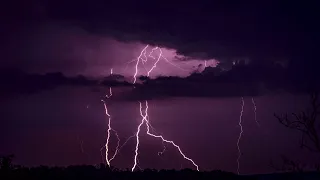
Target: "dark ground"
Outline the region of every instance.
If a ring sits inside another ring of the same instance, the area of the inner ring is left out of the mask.
[[[0,180],[9,179],[34,179],[49,180],[57,179],[61,180],[68,179],[91,179],[89,180],[98,179],[141,179],[185,179],[235,179],[262,180],[266,180],[273,179],[271,180],[284,179],[300,179],[313,180],[320,179],[320,172],[289,173],[281,173],[258,175],[237,175],[229,172],[219,171],[203,172],[199,172],[188,169],[184,169],[179,171],[173,170],[164,170],[156,171],[158,170],[147,169],[142,171],[138,171],[132,172],[128,169],[124,170],[115,169],[111,169],[107,167],[103,164],[96,166],[84,165],[64,167],[52,167],[42,166],[30,168],[17,166],[13,166],[9,167],[3,166],[0,170]]]

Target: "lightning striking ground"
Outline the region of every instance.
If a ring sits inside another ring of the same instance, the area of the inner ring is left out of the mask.
[[[237,142],[238,153],[237,164],[237,173],[240,174],[240,170],[239,172],[240,166],[240,161],[241,155],[240,142],[242,135],[243,131],[242,122],[242,117],[244,109],[244,99],[245,98],[241,97],[242,104],[241,109],[239,120],[239,124],[240,130],[239,136]]]
[[[183,158],[191,162],[196,168],[199,172],[199,166],[191,159],[185,156],[185,154],[181,151],[180,147],[173,142],[165,139],[160,135],[155,135],[150,132],[150,126],[154,132],[158,134],[155,130],[150,123],[148,119],[148,104],[146,100],[145,116],[143,115],[141,102],[139,102],[140,106],[140,114],[142,118],[141,122],[138,126],[137,131],[134,136],[129,137],[123,144],[120,148],[120,139],[117,133],[111,126],[111,115],[109,114],[107,106],[105,101],[101,100],[104,104],[105,112],[108,117],[107,141],[105,146],[106,150],[106,155],[105,159],[108,166],[110,167],[111,161],[115,158],[117,154],[121,149],[132,137],[136,137],[136,143],[134,160],[134,164],[132,168],[132,172],[137,167],[141,169],[138,165],[139,145],[140,144],[139,135],[141,130],[141,126],[145,123],[147,127],[147,134],[155,138],[160,138],[164,147],[162,151],[157,153],[160,157],[165,151],[166,147],[163,142],[169,143],[176,147],[179,151]],[[132,84],[135,84],[137,80],[137,76],[139,72],[139,65],[141,64],[147,73],[148,78],[152,72],[156,67],[161,58],[171,65],[176,67],[182,70],[186,70],[171,62],[166,58],[161,54],[163,54],[162,49],[158,47],[152,48],[150,53],[147,56],[147,49],[150,45],[146,45],[142,50],[137,58],[127,63],[127,65],[135,61],[135,69],[133,77],[133,81]],[[109,147],[111,132],[114,132],[118,140],[116,149],[112,157],[109,160]],[[144,64],[148,62],[148,57],[157,61],[155,61],[152,66],[148,71]],[[108,99],[113,95],[111,86],[109,89],[109,95],[104,95]],[[155,50],[159,50],[159,54],[157,58],[153,55]],[[111,67],[110,71],[110,75],[114,74],[113,73],[113,69]],[[101,150],[102,151],[103,147]]]
[[[107,141],[105,146],[106,150],[105,154],[106,153],[105,157],[106,155],[106,162],[109,167],[110,167],[110,162],[108,157],[109,147],[109,142],[111,134],[111,117],[109,113],[108,112],[107,106],[105,101],[104,100],[100,100],[104,103],[105,113],[108,117],[108,122],[107,137]]]
[[[105,110],[105,113],[108,117],[108,122],[107,137],[107,141],[104,147],[105,147],[106,151],[105,152],[105,158],[106,162],[109,167],[111,166],[111,162],[116,156],[119,151],[120,141],[119,135],[118,135],[117,131],[114,130],[111,126],[111,116],[108,111],[107,105],[105,101],[106,100],[100,100],[103,102]],[[114,153],[112,157],[109,160],[109,142],[110,144],[111,131],[113,132],[117,139],[117,145]],[[105,96],[108,100],[112,95],[112,87],[109,87],[109,95],[105,95]],[[113,69],[111,67],[110,71],[110,75],[114,74],[113,73]]]
[[[140,141],[139,139],[139,135],[141,128],[141,127],[144,123],[145,122],[145,118],[142,114],[143,119],[142,120],[138,126],[137,131],[135,137],[136,135],[136,142],[135,153],[134,160],[134,164],[131,170],[133,172],[135,168],[137,165],[137,160],[139,148]],[[140,113],[142,113],[142,107],[141,102],[139,102],[140,106]]]
[[[198,166],[193,160],[189,158],[182,152],[181,148],[172,141],[171,141],[164,139],[164,137],[160,135],[157,135],[150,133],[150,127],[149,125],[150,123],[148,119],[148,103],[149,102],[145,101],[145,106],[146,106],[144,115],[143,113],[142,108],[142,104],[143,103],[139,102],[140,110],[140,115],[142,118],[142,119],[137,129],[136,136],[136,143],[134,160],[134,164],[131,170],[134,171],[137,164],[139,152],[139,146],[140,142],[139,138],[139,134],[141,130],[141,126],[144,124],[146,124],[147,128],[147,134],[152,137],[161,139],[163,143],[164,142],[169,143],[176,147],[180,153],[183,157],[185,159],[189,161],[196,167],[197,171],[199,171],[199,167]]]

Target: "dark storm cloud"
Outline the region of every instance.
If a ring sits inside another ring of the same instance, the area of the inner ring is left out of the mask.
[[[256,63],[250,63],[246,65],[240,62],[238,64],[234,65],[230,71],[224,71],[217,67],[207,67],[203,72],[196,72],[187,77],[174,77],[170,76],[164,77],[158,77],[155,79],[150,79],[147,77],[140,77],[140,79],[143,83],[132,90],[131,94],[126,98],[129,100],[152,99],[157,98],[180,97],[228,97],[251,96],[258,96],[270,93],[284,92],[297,93],[307,93],[320,90],[320,86],[319,82],[308,79],[297,79],[290,74],[291,69],[276,63],[268,63],[264,64]]]
[[[27,3],[21,0],[10,2],[4,11],[6,25],[0,29],[5,38],[0,42],[3,46],[0,50],[2,56],[0,66],[6,66],[24,68],[35,72],[70,71],[74,74],[91,72],[100,74],[112,67],[120,69],[130,60],[137,55],[132,52],[124,53],[141,47],[131,47],[125,48],[117,42],[108,42],[113,38],[128,44],[137,42],[166,47],[176,49],[179,54],[199,58],[215,58],[227,64],[235,59],[246,58],[260,62],[272,59],[289,59],[293,76],[300,78],[301,76],[314,77],[319,63],[317,50],[319,40],[318,35],[319,29],[316,25],[319,15],[317,2],[300,3],[296,2],[287,3],[275,1],[268,1],[253,3],[220,3],[209,1],[167,1],[151,0],[125,1],[81,0],[77,1],[49,0],[44,1],[36,0]],[[122,50],[117,51],[109,44]],[[124,61],[116,65],[119,60]]]
[[[211,1],[159,1],[145,0],[124,2],[120,1],[85,0],[79,1],[55,1],[47,2],[47,13],[50,18],[61,21],[68,22],[81,27],[92,33],[99,33],[108,35],[116,38],[122,41],[139,41],[145,43],[155,44],[176,49],[180,54],[205,58],[251,57],[257,59],[261,57],[292,57],[315,53],[317,29],[315,24],[318,17],[317,4],[311,3],[284,3],[273,1],[266,1],[254,3],[215,3]]]

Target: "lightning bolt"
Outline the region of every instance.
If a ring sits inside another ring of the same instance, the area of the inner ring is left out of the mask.
[[[79,136],[77,138],[80,143],[80,149],[83,154],[84,152],[83,144],[83,140],[81,140]]]
[[[143,54],[144,56],[146,52],[146,48],[147,49],[149,45],[146,45],[140,53],[140,54],[137,58],[136,60],[135,71],[133,78],[134,80],[133,79],[133,84],[135,84],[136,83],[138,71],[138,67],[140,60],[141,60],[145,61],[141,58]]]
[[[151,72],[152,72],[154,68],[156,68],[157,63],[159,62],[161,57],[162,57],[162,52],[161,48],[159,48],[160,52],[158,57],[156,61],[151,68],[147,73],[147,77],[149,77]]]
[[[139,134],[141,129],[141,127],[144,123],[145,122],[145,118],[142,114],[142,107],[141,102],[139,102],[140,106],[140,113],[143,118],[139,125],[138,126],[137,131],[135,137],[136,135],[136,142],[135,153],[134,160],[134,164],[131,170],[133,172],[135,168],[137,165],[137,161],[139,146],[140,142],[139,138]],[[147,110],[147,107],[146,108]]]
[[[113,155],[109,160],[109,163],[115,158],[119,151],[120,141],[120,139],[117,132],[113,129],[112,130],[116,136],[117,140],[117,144],[116,149]]]
[[[105,113],[108,117],[108,124],[107,137],[107,141],[105,146],[106,150],[106,162],[109,167],[110,167],[110,162],[108,156],[109,146],[109,142],[111,134],[111,129],[112,131],[111,124],[111,117],[109,113],[108,112],[107,106],[104,100],[100,100],[104,103]]]
[[[162,151],[158,152],[158,156],[160,156],[166,151],[166,147],[163,141],[162,142],[163,147],[164,147]]]
[[[112,95],[112,88],[110,85],[109,90],[109,95],[105,95],[107,96],[105,97],[109,99]],[[113,73],[113,68],[111,68],[110,71],[110,77]]]
[[[113,88],[109,87],[109,95],[106,94],[105,97],[109,99],[112,95],[112,89]]]
[[[119,151],[125,146],[130,139],[136,137],[136,134],[133,135],[128,138],[127,139],[121,146],[119,149]]]
[[[134,171],[136,167],[140,168],[138,165],[139,143],[140,145],[139,135],[141,130],[141,126],[145,123],[147,127],[147,134],[152,137],[161,139],[164,148],[161,152],[157,152],[159,156],[165,152],[166,148],[163,142],[169,143],[176,147],[180,153],[183,157],[185,159],[191,162],[196,168],[199,171],[198,165],[191,159],[186,156],[181,150],[179,146],[172,141],[166,140],[163,136],[159,135],[152,134],[150,131],[150,126],[154,132],[158,134],[155,130],[150,123],[148,119],[148,104],[146,100],[145,116],[143,115],[141,102],[139,102],[140,106],[140,114],[142,118],[141,122],[138,126],[137,131],[134,136],[130,136],[123,144],[120,148],[120,139],[117,132],[111,127],[111,116],[108,111],[107,105],[105,101],[101,100],[104,103],[105,113],[108,117],[107,141],[105,145],[106,150],[105,158],[106,162],[109,167],[111,162],[122,148],[131,138],[136,137],[136,143],[134,160],[134,164],[131,171]],[[138,57],[134,60],[128,62],[126,68],[130,63],[135,62],[135,69],[133,77],[133,84],[135,84],[137,80],[137,76],[139,72],[139,65],[142,64],[147,73],[148,78],[152,72],[157,66],[158,62],[163,59],[168,63],[180,69],[185,70],[172,63],[166,58],[161,54],[163,54],[162,49],[158,47],[152,48],[150,52],[147,57],[147,49],[150,45],[146,45],[141,51]],[[111,132],[115,134],[117,138],[117,146],[113,155],[109,160],[109,147]],[[147,71],[144,64],[148,62],[148,57],[149,57],[155,60],[156,59],[151,68]],[[109,94],[104,96],[108,99],[113,95],[111,86],[109,89]],[[153,55],[154,51],[159,49],[159,54],[157,60]],[[110,75],[114,74],[113,73],[113,69],[111,67],[110,71]],[[105,147],[101,147],[101,154],[103,149]]]
[[[134,164],[131,170],[134,171],[134,170],[137,165],[137,160],[139,148],[140,141],[139,138],[139,134],[141,130],[141,126],[144,124],[146,124],[147,128],[147,134],[152,137],[161,139],[163,143],[164,142],[169,143],[176,147],[181,155],[183,156],[183,158],[189,161],[196,167],[197,171],[199,171],[199,167],[198,166],[193,160],[189,158],[182,152],[181,148],[172,141],[164,139],[164,137],[160,135],[157,135],[150,133],[150,123],[148,119],[148,103],[149,102],[145,101],[145,106],[146,106],[144,115],[143,113],[142,108],[142,104],[143,103],[139,102],[140,112],[140,116],[143,118],[138,126],[136,134],[136,143],[134,160]]]
[[[107,137],[107,141],[104,147],[103,148],[105,147],[106,151],[105,152],[105,156],[106,162],[109,167],[111,166],[111,162],[116,156],[119,151],[120,141],[119,135],[118,135],[117,131],[114,130],[111,126],[111,115],[109,114],[107,106],[105,101],[104,100],[100,100],[103,102],[105,110],[105,113],[108,117],[108,122]],[[113,155],[109,160],[109,146],[111,134],[111,130],[114,133],[117,139],[117,145],[114,153]],[[109,99],[112,95],[112,89],[113,88],[109,87],[109,95],[105,95],[107,96],[105,97]],[[113,69],[111,67],[110,71],[110,75],[114,74],[113,73]]]
[[[257,111],[256,113],[257,109],[257,107],[254,99],[252,96],[251,100],[254,108],[254,115],[255,121],[258,127],[259,125],[260,127],[260,124],[257,120]]]
[[[154,59],[156,58],[152,55],[155,50],[159,48],[157,47],[154,48],[153,47],[150,53],[149,54],[149,58],[150,56],[153,60]]]
[[[133,77],[133,84],[135,84],[137,79],[137,77],[139,70],[138,68],[140,63],[140,61],[147,73],[147,77],[149,77],[151,73],[157,66],[158,62],[162,59],[163,59],[168,63],[173,66],[178,68],[184,71],[188,71],[186,69],[182,68],[171,62],[165,57],[164,58],[162,49],[157,46],[157,47],[151,49],[150,53],[147,56],[147,49],[149,46],[150,45],[146,45],[141,51],[138,57],[135,59],[126,63],[129,64],[133,62],[136,62],[135,67],[135,71]],[[156,60],[152,66],[149,70],[146,70],[144,64],[148,62],[148,57],[152,58],[152,59]],[[155,58],[153,54],[155,50],[156,50],[159,49],[159,54],[157,58],[157,59]],[[124,69],[127,69],[127,67],[126,65],[126,68]]]
[[[242,104],[241,109],[239,120],[240,131],[239,136],[237,142],[238,153],[237,164],[237,173],[240,174],[239,170],[240,168],[240,163],[241,153],[240,144],[239,146],[242,135],[243,131],[242,122],[242,117],[244,109],[244,99],[245,98],[241,97]]]

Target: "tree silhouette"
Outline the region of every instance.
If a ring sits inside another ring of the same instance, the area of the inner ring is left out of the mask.
[[[301,145],[299,145],[303,148],[306,148],[311,151],[314,152],[320,153],[320,144],[319,135],[320,131],[319,124],[319,119],[318,117],[320,113],[320,104],[318,96],[318,93],[312,93],[311,96],[311,110],[301,111],[303,112],[297,113],[292,113],[293,118],[289,118],[287,113],[286,115],[280,116],[276,114],[273,115],[278,119],[278,120],[281,124],[288,128],[297,130],[301,132],[302,133],[301,140]]]
[[[13,168],[12,161],[13,157],[14,159],[14,155],[7,155],[9,156],[4,156],[0,157],[0,170],[7,171],[12,169]]]
[[[310,100],[311,108],[306,110],[299,113],[291,113],[292,118],[288,117],[288,114],[281,115],[274,114],[274,115],[282,125],[288,128],[296,130],[301,132],[301,136],[300,147],[305,148],[311,152],[320,153],[320,142],[319,138],[320,130],[319,118],[320,110],[320,104],[319,100],[318,91],[310,94]],[[291,160],[284,156],[282,156],[283,164],[281,168],[274,168],[278,170],[292,171],[296,171],[300,172],[304,170],[304,166],[300,162]],[[319,171],[319,165],[315,165],[315,169]],[[276,166],[271,165],[274,167]]]

